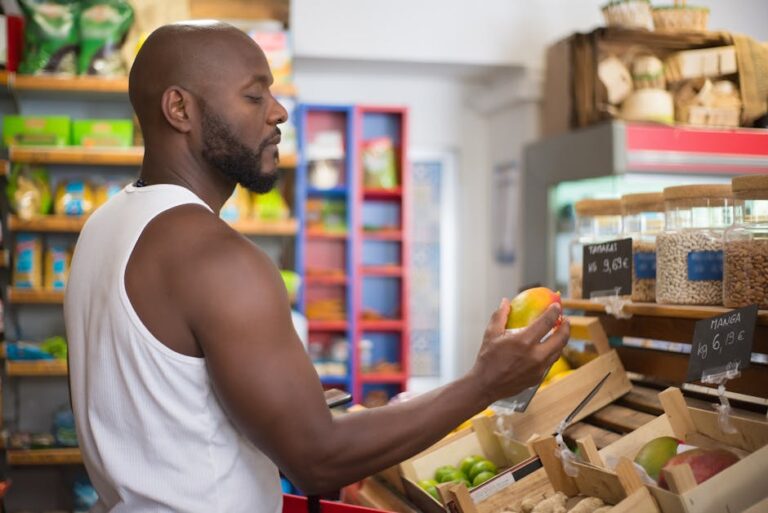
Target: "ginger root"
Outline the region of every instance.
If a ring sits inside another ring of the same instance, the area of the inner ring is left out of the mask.
[[[606,505],[606,506],[601,507],[594,511],[593,513],[607,513],[614,507],[610,505]]]
[[[570,510],[569,513],[595,513],[595,511],[604,506],[604,502],[600,499],[595,497],[588,497],[583,499]]]
[[[520,506],[522,513],[531,513],[536,506],[545,499],[544,493],[538,493],[536,494],[530,495],[524,498]]]
[[[561,492],[557,492],[557,493],[539,503],[530,513],[566,513],[567,511],[565,505],[567,500],[567,496]]]

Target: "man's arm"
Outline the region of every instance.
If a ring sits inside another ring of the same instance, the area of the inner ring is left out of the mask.
[[[195,280],[188,280],[186,290],[178,292],[184,297],[184,312],[206,359],[213,384],[220,401],[235,424],[306,493],[329,491],[357,480],[403,460],[430,446],[460,423],[483,409],[494,400],[510,395],[538,382],[549,365],[555,361],[568,337],[567,323],[542,345],[537,342],[553,327],[560,310],[553,308],[526,332],[515,336],[505,335],[504,327],[509,307],[505,300],[492,317],[476,364],[470,373],[456,381],[403,403],[334,418],[326,407],[321,383],[292,325],[287,293],[277,270],[266,255],[245,240],[226,238],[222,243],[197,258],[200,262]]]

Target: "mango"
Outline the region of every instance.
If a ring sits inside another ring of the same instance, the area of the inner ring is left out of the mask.
[[[572,372],[570,365],[566,359],[561,356],[550,368],[547,372],[544,379],[545,382],[556,382],[555,377],[558,380]],[[563,375],[559,378],[557,377]]]
[[[512,299],[510,303],[510,311],[506,325],[506,329],[517,329],[527,327],[549,307],[553,303],[561,303],[560,292],[555,292],[545,287],[537,287],[523,291]],[[559,319],[557,325],[561,322]]]
[[[686,464],[690,466],[697,484],[701,483],[712,477],[725,469],[739,461],[739,457],[730,451],[723,449],[702,449],[700,448],[687,451],[679,454],[670,459],[661,469],[667,469],[677,465]],[[661,488],[668,489],[668,485],[662,473],[659,479],[659,485]]]
[[[652,479],[657,480],[661,469],[668,461],[676,455],[679,443],[677,439],[667,436],[655,438],[644,445],[637,454],[634,460],[637,464],[644,468],[647,473]]]

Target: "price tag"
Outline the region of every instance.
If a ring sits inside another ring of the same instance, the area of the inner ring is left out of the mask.
[[[608,242],[585,245],[583,249],[583,298],[590,298],[597,296],[620,295],[629,295],[632,291],[632,238],[627,238]]]
[[[700,381],[703,377],[732,371],[740,371],[750,365],[751,356],[757,319],[758,305],[753,305],[731,311],[724,314],[697,322],[695,328],[687,375],[687,382]]]

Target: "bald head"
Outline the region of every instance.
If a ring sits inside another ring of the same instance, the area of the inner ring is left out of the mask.
[[[201,97],[219,94],[227,80],[235,80],[238,73],[250,74],[255,66],[265,68],[265,80],[271,80],[264,55],[256,43],[242,31],[225,23],[205,21],[197,22],[192,21],[165,25],[154,31],[147,39],[138,53],[129,75],[129,94],[130,100],[144,131],[153,131],[158,123],[162,125],[161,99],[163,94],[169,87],[176,86],[184,88]]]

